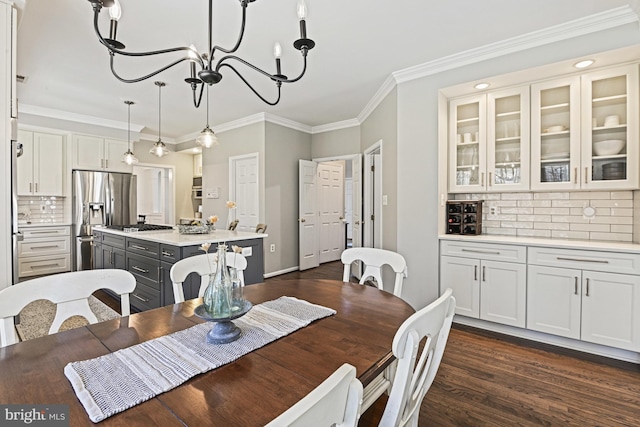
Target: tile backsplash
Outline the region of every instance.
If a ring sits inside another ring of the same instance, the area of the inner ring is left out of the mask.
[[[18,199],[18,220],[19,224],[50,224],[63,223],[65,218],[64,211],[64,198],[51,196],[45,197],[36,197],[20,196]]]
[[[628,191],[600,191],[598,192],[529,192],[507,193],[461,194],[452,195],[452,200],[483,200],[483,234],[569,239],[629,242],[639,241],[638,229],[634,238],[634,223],[640,222],[640,214],[634,207],[640,203],[640,192]]]

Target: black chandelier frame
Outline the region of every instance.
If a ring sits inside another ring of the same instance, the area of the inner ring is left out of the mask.
[[[272,106],[278,104],[281,98],[281,89],[282,83],[293,83],[298,81],[305,75],[307,68],[307,52],[315,47],[315,42],[306,35],[306,17],[300,17],[300,38],[294,41],[293,46],[300,51],[303,59],[302,69],[299,75],[293,78],[289,78],[282,74],[280,58],[276,56],[276,73],[272,74],[235,55],[234,54],[242,43],[246,24],[246,16],[248,4],[256,0],[238,0],[242,9],[242,18],[239,34],[235,45],[230,50],[213,44],[213,0],[209,0],[208,33],[208,53],[202,55],[192,47],[184,46],[144,52],[134,52],[126,51],[124,44],[116,40],[117,26],[117,20],[112,19],[109,38],[102,37],[99,27],[99,15],[103,7],[108,8],[114,6],[116,0],[88,0],[92,5],[94,13],[94,29],[100,43],[106,47],[110,56],[110,68],[113,75],[120,81],[127,83],[137,83],[150,78],[185,61],[190,61],[190,76],[184,79],[192,89],[194,105],[197,109],[201,103],[204,91],[204,84],[212,85],[220,82],[223,76],[220,71],[225,67],[233,71],[255,95],[265,103]],[[161,68],[143,76],[129,79],[121,76],[115,70],[114,60],[116,55],[135,57],[161,55],[183,51],[188,55],[178,59]],[[277,91],[277,97],[272,102],[258,92],[231,62],[237,62],[267,77],[276,83]],[[216,60],[216,55],[218,51],[226,54]],[[197,65],[201,69],[196,72]]]

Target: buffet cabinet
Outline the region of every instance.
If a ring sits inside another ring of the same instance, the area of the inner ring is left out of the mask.
[[[464,316],[630,351],[640,352],[640,254],[550,247],[471,242],[460,240],[440,240],[440,292],[452,287],[456,303],[456,315]]]
[[[173,288],[170,273],[171,268],[177,261],[191,256],[204,254],[199,245],[180,247],[137,238],[106,233],[99,230],[93,230],[93,246],[94,268],[112,268],[125,269],[134,275],[137,284],[134,291],[130,296],[130,304],[134,310],[143,311],[167,305],[174,304]],[[251,256],[247,256],[247,268],[244,272],[245,285],[263,282],[263,255],[262,251],[263,243],[262,239],[249,239],[232,242],[227,242],[227,246],[236,245],[246,248],[251,248]],[[187,278],[183,285],[185,300],[197,298],[202,277],[192,272]]]
[[[37,227],[21,228],[24,239],[18,242],[18,270],[19,278],[38,276],[70,271],[70,264],[71,260],[70,249],[70,226],[45,226]]]
[[[640,185],[640,140],[638,120],[640,113],[640,101],[638,63],[566,76],[522,86],[449,100],[449,163],[448,167],[449,193],[498,192],[532,190],[546,191],[563,190],[619,190],[637,189]]]

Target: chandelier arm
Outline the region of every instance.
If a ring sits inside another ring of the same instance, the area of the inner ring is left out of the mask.
[[[246,21],[246,12],[247,4],[245,1],[241,1],[242,13],[242,17],[241,26],[239,34],[237,41],[235,45],[232,49],[226,49],[222,47],[217,45],[211,48],[212,41],[212,37],[211,33],[212,29],[212,0],[209,0],[210,6],[209,28],[210,46],[209,67],[211,70],[211,63],[214,57],[214,54],[216,50],[229,54],[237,51],[241,44],[244,36]]]
[[[281,94],[281,85],[279,81],[277,85],[278,91],[278,95],[276,101],[270,101],[265,98],[259,93],[253,87],[232,65],[225,63],[221,64],[217,64],[221,67],[227,67],[231,69],[253,92],[257,96],[264,102],[269,105],[273,106],[277,104],[280,100]]]
[[[127,79],[122,77],[115,71],[114,64],[114,56],[112,53],[110,56],[110,67],[113,75],[120,81],[126,83],[137,83],[152,77],[180,63],[186,60],[192,60],[187,57],[177,60],[170,64],[162,68],[144,76],[138,78],[132,79]]]
[[[281,76],[271,74],[265,71],[243,59],[234,55],[229,55],[225,56],[219,60],[216,66],[216,72],[219,72],[220,68],[226,66],[234,70],[239,76],[240,74],[238,71],[226,62],[224,61],[231,60],[235,60],[260,73],[266,76],[275,81],[283,83],[291,83],[295,82],[299,80],[305,75],[307,67],[307,62],[306,51],[303,54],[303,68],[300,74],[296,77],[291,79],[285,78]]]
[[[204,88],[204,84],[202,84],[200,88],[200,95],[197,97],[196,95],[197,88],[193,88],[192,93],[193,91],[193,101],[195,108],[199,108],[203,95]],[[198,97],[197,101],[196,100]]]
[[[129,52],[115,48],[106,41],[101,34],[99,29],[98,22],[99,11],[94,11],[94,29],[100,43],[106,47],[111,54],[119,54],[125,56],[132,56],[136,57],[141,56],[150,56],[181,51],[185,50],[197,55],[196,58],[188,57],[188,59],[192,61],[196,59],[203,69],[205,64],[200,54],[194,51],[189,47],[178,47],[146,52]],[[165,70],[169,67],[162,69]]]

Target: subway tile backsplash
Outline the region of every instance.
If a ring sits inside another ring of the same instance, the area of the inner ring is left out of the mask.
[[[19,224],[55,224],[64,222],[64,197],[36,197],[20,196],[18,199],[18,220]]]
[[[464,194],[451,195],[453,200],[483,200],[483,234],[495,235],[518,236],[626,242],[640,242],[640,191],[599,191],[597,192],[520,192],[516,193]],[[585,214],[586,206],[595,209],[595,214],[591,216]]]

